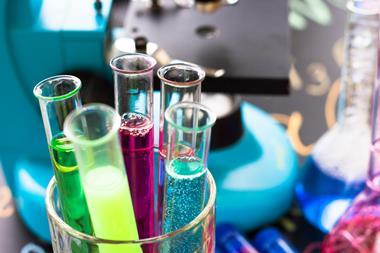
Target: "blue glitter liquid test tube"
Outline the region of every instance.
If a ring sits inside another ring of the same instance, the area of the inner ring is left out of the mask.
[[[216,231],[216,244],[220,251],[227,253],[258,253],[258,252],[237,230],[233,225],[227,224],[222,224],[217,226]]]
[[[165,174],[163,196],[163,212],[162,229],[165,234],[176,230],[184,226],[200,214],[204,207],[205,203],[205,184],[207,168],[207,159],[209,151],[211,132],[211,127],[215,124],[216,116],[209,109],[199,103],[189,102],[181,102],[170,107],[166,110],[165,117],[168,124],[168,139],[167,154],[165,164]],[[199,246],[202,240],[202,233],[201,228],[197,231],[192,231],[195,235],[184,236],[175,240],[169,244],[164,245],[166,252],[194,252]]]

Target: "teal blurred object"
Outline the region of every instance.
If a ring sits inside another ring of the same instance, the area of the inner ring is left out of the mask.
[[[297,155],[294,151],[283,127],[268,114],[250,103],[244,102],[241,104],[244,133],[238,142],[226,148],[214,150],[210,152],[208,164],[217,184],[217,223],[230,223],[242,230],[249,230],[275,220],[288,210],[292,203],[294,186],[297,175],[298,163]]]
[[[103,73],[109,71],[105,59],[105,44],[108,33],[108,21],[112,0],[103,0],[101,9],[97,11],[94,5],[94,0],[10,0],[0,2],[0,61],[2,90],[0,94],[1,102],[0,160],[7,182],[10,187],[20,215],[27,227],[38,237],[46,242],[50,241],[44,202],[45,187],[53,174],[43,130],[42,120],[32,91],[37,82],[50,76],[78,70],[84,70]]]
[[[1,103],[0,160],[7,182],[11,189],[21,218],[31,231],[46,242],[50,241],[44,202],[44,192],[50,178],[53,174],[38,104],[32,93],[34,85],[47,77],[64,73],[69,74],[78,70],[85,70],[107,75],[110,70],[106,61],[106,44],[109,31],[109,18],[112,0],[103,0],[101,14],[94,9],[94,0],[5,0],[0,2],[0,60],[2,93],[0,93]],[[242,229],[250,229],[280,216],[290,205],[292,198],[292,189],[296,173],[297,159],[286,136],[284,129],[267,114],[250,104],[242,103],[243,115],[244,135],[239,141],[231,146],[210,152],[209,165],[217,181],[218,190],[217,205],[217,222],[230,222]]]

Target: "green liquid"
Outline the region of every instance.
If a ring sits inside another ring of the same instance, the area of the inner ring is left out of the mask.
[[[95,168],[88,172],[83,180],[83,184],[87,199],[96,236],[102,238],[114,240],[139,240],[130,192],[127,179],[122,170],[112,166],[104,166]],[[142,253],[142,248],[138,245],[124,245],[126,244],[113,245],[99,244],[99,253]]]
[[[57,183],[61,205],[61,209],[64,221],[73,228],[89,235],[93,235],[93,230],[84,192],[81,184],[78,167],[76,161],[72,144],[68,140],[66,137],[61,134],[53,138],[50,145],[51,158],[53,163],[55,176]],[[91,252],[88,247],[88,246],[83,243],[77,242],[78,244],[72,241],[72,252],[78,253],[87,252]]]

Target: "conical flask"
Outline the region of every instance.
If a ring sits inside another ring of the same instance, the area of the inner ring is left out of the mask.
[[[371,144],[371,131],[370,127],[372,91],[376,81],[377,63],[378,37],[379,25],[378,16],[375,6],[379,2],[375,0],[365,1],[351,0],[347,2],[348,18],[345,36],[345,56],[341,79],[341,87],[338,112],[338,122],[317,141],[311,155],[306,160],[302,173],[304,173],[296,187],[297,198],[306,218],[314,225],[325,232],[329,231],[351,203],[352,199],[362,190],[365,184],[369,159],[369,148]]]
[[[371,155],[369,169],[369,173],[365,188],[355,199],[352,204],[342,216],[339,221],[326,238],[323,243],[322,248],[322,253],[337,253],[341,252],[354,253],[376,253],[380,252],[380,139],[378,138],[379,130],[377,124],[380,118],[379,111],[379,97],[379,87],[376,89],[375,100],[373,128],[373,136],[376,137],[371,146]]]

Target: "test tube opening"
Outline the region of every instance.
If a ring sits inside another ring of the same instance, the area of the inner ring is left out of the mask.
[[[165,118],[169,124],[174,127],[188,133],[200,132],[208,129],[212,127],[216,120],[216,115],[209,109],[205,106],[198,103],[190,102],[182,102],[174,105],[167,109],[165,114]]]
[[[186,63],[176,63],[174,64],[170,64],[160,68],[157,73],[159,78],[164,82],[174,86],[183,87],[196,85],[203,81],[205,77],[205,71],[198,66],[194,64]]]
[[[113,70],[120,73],[129,74],[136,74],[145,73],[153,69],[154,68],[156,64],[156,60],[154,58],[147,55],[136,53],[132,53],[134,54],[127,54],[119,56],[115,58],[110,61],[110,65]]]
[[[54,101],[63,100],[72,96],[78,93],[81,87],[81,81],[77,77],[68,75],[60,75],[58,76],[54,76],[41,81],[35,87],[33,92],[36,97],[43,100],[52,100]]]
[[[100,145],[106,142],[114,136],[118,130],[121,121],[119,115],[117,115],[111,107],[101,104],[92,104],[75,111],[67,117],[64,126],[64,132],[67,137],[75,143],[79,143],[85,145]]]
[[[192,175],[195,173],[203,173],[207,167],[208,152],[210,143],[211,127],[214,125],[216,118],[215,114],[206,107],[200,104],[192,102],[182,102],[167,108],[165,117],[169,125],[169,144],[167,157],[166,157],[168,165],[174,162],[174,163],[193,164],[190,166],[174,166],[181,169],[176,172],[183,176]]]

